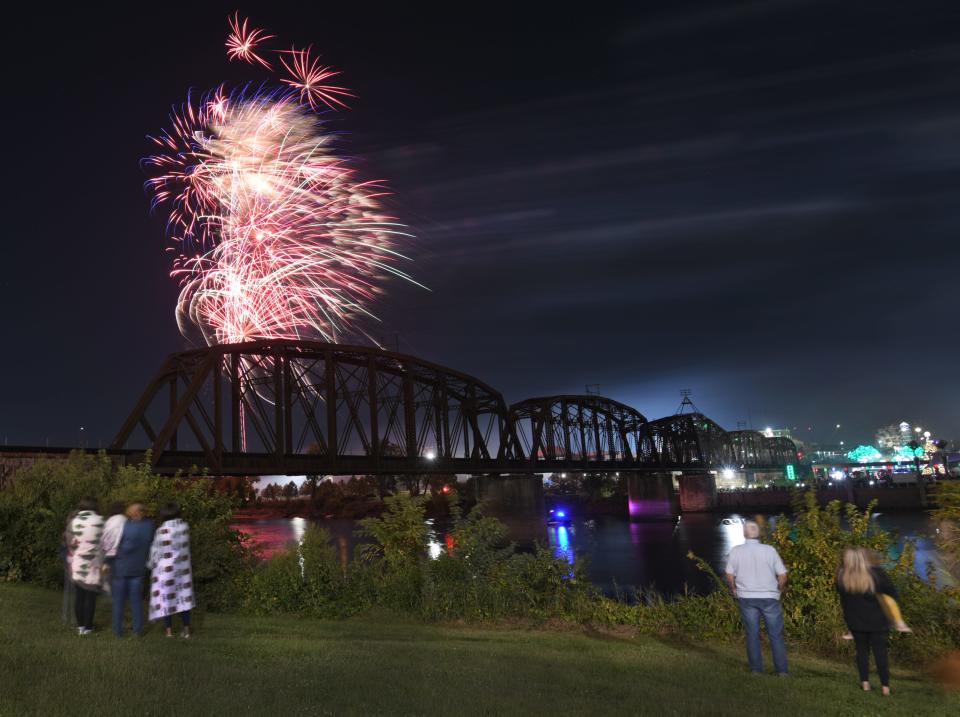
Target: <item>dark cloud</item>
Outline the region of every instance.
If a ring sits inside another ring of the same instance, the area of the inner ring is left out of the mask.
[[[675,410],[681,388],[691,388],[700,408],[731,428],[738,422],[797,426],[811,437],[827,437],[837,421],[850,428],[850,442],[869,439],[875,427],[905,418],[960,438],[956,270],[960,252],[960,48],[951,32],[960,14],[951,4],[766,2],[729,4],[612,5],[567,17],[551,4],[522,10],[478,7],[466,21],[449,10],[275,7],[251,12],[261,24],[317,45],[360,96],[353,111],[330,119],[368,174],[390,180],[395,211],[416,230],[408,269],[431,290],[390,283],[374,333],[414,354],[475,374],[514,399],[601,384],[602,390],[653,417]],[[32,70],[13,80],[15,104],[5,117],[15,174],[0,290],[8,342],[1,355],[0,440],[70,442],[81,424],[107,441],[166,352],[183,347],[172,316],[176,289],[167,276],[161,225],[148,216],[137,161],[148,149],[143,136],[163,125],[167,108],[187,91],[244,75],[219,53],[227,5],[182,13],[171,7],[146,21],[134,12],[25,18],[7,67],[21,67],[29,54]]]

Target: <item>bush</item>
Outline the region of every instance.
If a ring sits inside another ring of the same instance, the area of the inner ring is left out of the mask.
[[[741,635],[739,612],[724,584],[703,560],[688,556],[713,577],[717,589],[705,596],[684,594],[668,602],[655,593],[643,594],[641,604],[632,605],[600,596],[590,583],[580,560],[572,565],[543,546],[521,553],[506,539],[506,526],[476,508],[464,518],[455,491],[447,496],[450,525],[448,546],[433,560],[427,558],[426,497],[403,494],[386,498],[383,516],[361,520],[361,534],[371,541],[358,547],[357,559],[344,565],[323,529],[309,526],[301,542],[255,566],[230,523],[237,497],[216,493],[206,478],[165,478],[152,474],[147,466],[114,466],[105,454],[90,456],[76,453],[66,461],[42,461],[17,474],[12,486],[0,493],[0,580],[25,580],[53,586],[64,579],[58,551],[67,517],[83,495],[95,495],[104,506],[115,500],[143,502],[151,508],[173,499],[180,503],[191,530],[195,580],[199,604],[222,609],[239,605],[260,615],[281,612],[332,618],[356,614],[375,606],[428,619],[485,620],[493,619],[558,620],[607,626],[660,634],[674,633],[696,639],[730,639]],[[933,575],[917,576],[911,544],[896,556],[894,538],[869,520],[873,505],[864,511],[834,502],[820,509],[812,492],[798,494],[793,519],[781,516],[766,539],[777,548],[790,573],[783,603],[788,639],[826,653],[850,655],[852,647],[839,639],[845,628],[833,580],[842,549],[849,545],[867,546],[886,558],[891,577],[900,592],[901,609],[914,634],[892,636],[895,658],[916,663],[960,645],[960,613],[956,590],[937,590]],[[949,497],[941,500],[941,511],[957,509]],[[942,522],[957,517],[941,513]]]
[[[340,617],[375,606],[430,619],[555,618],[577,619],[589,613],[593,591],[578,565],[572,566],[540,546],[532,554],[517,553],[514,546],[506,542],[504,525],[475,511],[466,519],[461,518],[455,494],[450,496],[448,506],[452,523],[449,549],[432,561],[426,555],[428,533],[425,518],[426,497],[403,494],[386,498],[384,516],[361,521],[361,534],[372,541],[358,546],[358,559],[345,566],[339,563],[326,532],[316,527],[308,529],[300,546],[292,546],[241,579],[245,608],[258,613],[295,612],[323,617]]]
[[[150,516],[162,503],[177,501],[191,529],[191,553],[198,606],[216,609],[226,609],[236,604],[238,596],[234,589],[236,575],[245,569],[249,556],[237,532],[230,528],[236,497],[215,492],[207,478],[163,477],[152,473],[147,465],[118,467],[102,452],[96,456],[75,452],[66,460],[42,460],[16,474],[12,485],[0,493],[0,580],[22,580],[53,587],[63,582],[62,537],[68,517],[75,509],[81,497],[88,495],[97,497],[102,510],[116,501],[127,503],[135,501],[144,503]]]
[[[860,546],[870,548],[886,560],[886,567],[900,595],[900,605],[905,619],[915,632],[910,635],[893,634],[892,648],[895,658],[917,662],[960,645],[960,610],[947,591],[938,590],[932,577],[917,576],[914,567],[914,551],[910,543],[897,557],[895,536],[883,530],[869,519],[875,504],[862,511],[849,504],[844,509],[845,527],[839,501],[830,502],[825,508],[818,507],[813,491],[797,495],[793,520],[780,516],[769,538],[783,559],[789,574],[788,586],[784,595],[785,631],[788,637],[824,652],[835,654],[848,654],[851,647],[839,639],[846,629],[835,587],[835,578],[843,549],[848,546]]]
[[[937,528],[936,542],[946,569],[955,583],[960,583],[960,480],[950,480],[937,483],[933,490],[933,494],[937,507],[930,513]],[[960,591],[955,584],[953,590],[954,596],[960,600]]]

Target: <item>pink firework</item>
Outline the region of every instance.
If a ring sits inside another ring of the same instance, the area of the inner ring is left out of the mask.
[[[318,59],[310,56],[311,47],[303,50],[291,49],[288,53],[291,59],[289,65],[282,55],[280,61],[291,77],[280,80],[297,90],[300,95],[300,100],[309,104],[312,109],[316,109],[317,105],[322,103],[332,108],[346,106],[338,96],[353,96],[346,89],[338,86],[324,84],[324,81],[339,74],[330,68],[320,64]]]
[[[231,30],[226,42],[228,58],[233,59],[239,59],[249,63],[257,62],[266,68],[271,70],[271,65],[253,50],[259,44],[274,37],[259,29],[248,29],[248,19],[244,18],[241,24],[238,13],[234,14],[233,18],[227,18]]]
[[[334,342],[346,333],[365,333],[360,319],[372,317],[371,307],[381,292],[382,279],[391,275],[413,281],[395,265],[404,259],[395,245],[409,233],[380,206],[384,190],[380,182],[359,180],[355,169],[342,157],[314,111],[318,103],[341,104],[333,95],[348,92],[320,84],[334,72],[317,64],[307,51],[291,51],[291,66],[280,63],[303,81],[286,88],[227,93],[222,86],[196,102],[190,100],[171,115],[171,128],[154,139],[159,152],[144,161],[153,174],[146,184],[153,195],[153,205],[168,207],[168,230],[178,254],[172,273],[182,282],[176,317],[185,336],[198,329],[208,344],[231,343],[258,338],[316,339]],[[267,36],[234,18],[230,24],[239,45],[253,58],[252,47]],[[227,41],[231,57],[244,55]]]

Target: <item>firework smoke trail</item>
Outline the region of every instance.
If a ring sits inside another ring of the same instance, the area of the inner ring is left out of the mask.
[[[196,326],[208,344],[234,343],[257,338],[317,339],[331,342],[350,332],[365,333],[360,319],[369,318],[383,279],[391,275],[414,281],[395,265],[405,258],[394,249],[399,239],[410,236],[403,226],[381,209],[382,183],[361,181],[347,161],[338,156],[316,113],[321,107],[342,107],[348,90],[325,83],[338,73],[320,64],[309,48],[278,51],[279,62],[269,63],[260,44],[273,37],[234,15],[226,45],[229,58],[285,72],[278,88],[226,90],[222,85],[195,102],[190,99],[170,116],[171,127],[154,140],[161,150],[144,161],[153,175],[147,182],[155,207],[169,207],[168,230],[177,253],[172,274],[182,282],[176,317],[182,333],[188,337]]]

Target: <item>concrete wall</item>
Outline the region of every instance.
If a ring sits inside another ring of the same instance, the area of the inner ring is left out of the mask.
[[[69,453],[62,451],[47,453],[38,452],[34,450],[5,450],[0,451],[0,489],[10,483],[15,473],[22,469],[28,468],[40,459],[65,460],[69,457]]]
[[[669,473],[628,473],[626,477],[628,492],[628,508],[630,519],[634,521],[659,520],[671,519],[678,514],[679,506],[674,489],[673,476]]]
[[[542,476],[533,475],[498,476],[481,476],[477,478],[478,500],[481,504],[485,515],[499,519],[506,525],[510,539],[522,544],[529,544],[537,541],[546,543],[547,535],[546,512]]]
[[[714,475],[707,473],[702,474],[685,474],[679,477],[679,500],[681,512],[709,512],[715,510],[717,506],[717,489]]]
[[[905,509],[926,507],[923,492],[916,486],[895,488],[838,488],[817,490],[817,500],[820,505],[824,505],[833,500],[855,503],[860,509],[865,509],[871,500],[878,500],[877,509]],[[762,490],[746,490],[718,493],[716,497],[717,510],[790,510],[792,490],[788,488],[774,488]]]

